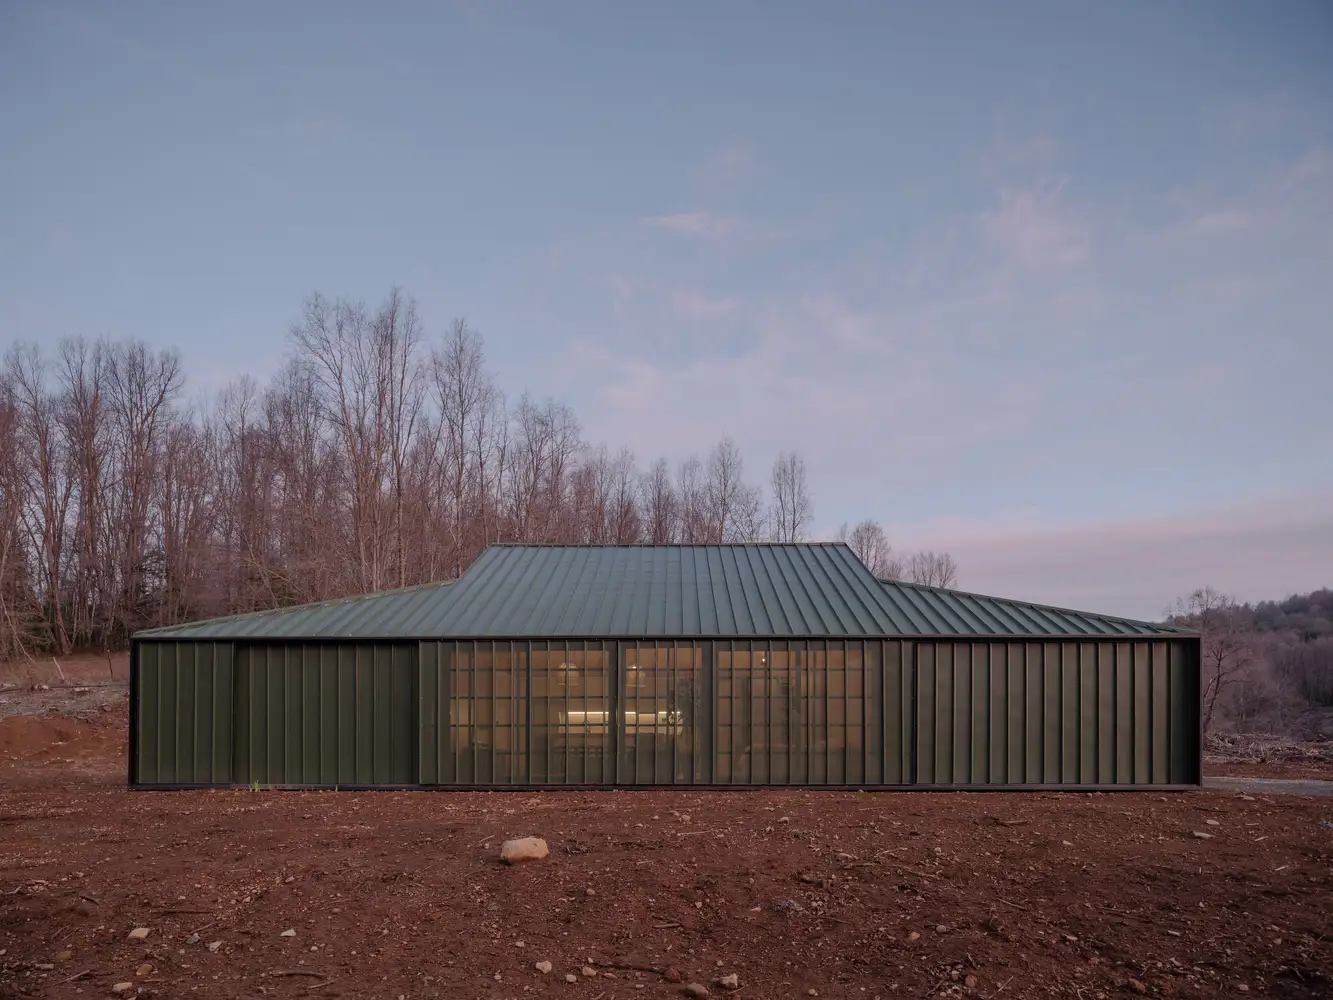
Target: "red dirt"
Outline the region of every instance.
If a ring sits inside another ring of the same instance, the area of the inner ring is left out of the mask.
[[[679,996],[675,974],[705,983],[734,970],[744,998],[933,996],[1102,998],[1148,994],[1175,997],[1268,996],[1326,998],[1333,990],[1333,801],[1279,795],[1173,794],[854,793],[801,791],[540,793],[127,792],[123,787],[124,707],[91,723],[14,717],[0,723],[0,998],[106,996],[114,983],[133,982],[142,997],[503,997],[558,994],[579,1000]],[[503,838],[544,835],[553,853],[544,862],[508,869],[495,862]],[[125,939],[136,925],[152,929],[142,944]],[[64,738],[62,747],[40,746],[43,735]],[[543,959],[555,966],[545,977],[533,969]]]

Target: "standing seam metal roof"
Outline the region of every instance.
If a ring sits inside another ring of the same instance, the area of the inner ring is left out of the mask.
[[[456,638],[663,638],[939,636],[967,638],[1070,636],[1188,635],[1190,630],[875,578],[846,545],[838,543],[617,546],[492,545],[459,580],[155,629],[136,634],[136,638],[202,640]]]

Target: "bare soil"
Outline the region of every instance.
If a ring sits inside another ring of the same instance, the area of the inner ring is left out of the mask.
[[[73,719],[57,714],[0,718],[0,998],[108,996],[116,983],[133,983],[128,995],[207,998],[398,997],[516,998],[551,995],[588,1000],[681,996],[679,978],[744,998],[819,997],[1122,997],[1333,997],[1333,801],[1294,796],[1211,792],[1090,794],[616,791],[597,793],[128,792],[124,787],[126,707],[122,700]],[[503,839],[539,835],[552,846],[548,860],[507,869],[496,861]],[[735,971],[740,991],[710,984]],[[127,940],[135,926],[151,931],[142,943]]]

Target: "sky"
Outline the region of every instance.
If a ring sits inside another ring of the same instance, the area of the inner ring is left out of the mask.
[[[1333,584],[1333,5],[1313,0],[1277,4],[757,2],[643,4],[235,2],[223,5],[5,0],[0,16],[0,341],[130,337],[181,350],[194,394],[212,393],[245,372],[263,379],[283,361],[287,332],[311,292],[378,302],[394,284],[411,294],[434,331],[463,316],[484,336],[489,364],[505,391],[568,401],[591,441],[677,461],[731,434],[760,482],[779,449],[796,449],[808,465],[819,535],[866,516],[882,522],[897,548],[947,548],[960,562],[963,589],[1154,619],[1173,597],[1205,584],[1254,600]]]

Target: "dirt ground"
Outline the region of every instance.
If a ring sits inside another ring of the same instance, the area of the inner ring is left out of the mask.
[[[518,998],[559,994],[574,1000],[681,996],[681,979],[748,1000],[793,997],[1071,997],[1333,997],[1333,800],[1214,792],[1089,794],[621,791],[601,793],[128,792],[124,787],[125,688],[91,707],[68,694],[64,712],[23,715],[54,693],[10,690],[9,717],[0,717],[0,998],[110,996],[113,985],[129,983],[122,996],[220,998]],[[502,840],[527,834],[547,838],[550,858],[509,869],[496,862]],[[145,941],[127,939],[135,927],[149,928]],[[715,983],[733,972],[740,989]]]

